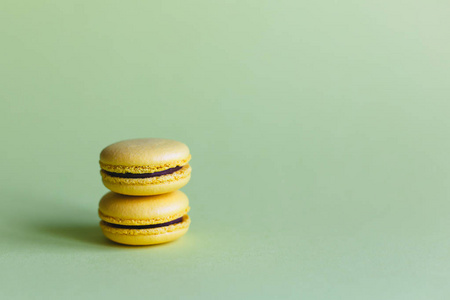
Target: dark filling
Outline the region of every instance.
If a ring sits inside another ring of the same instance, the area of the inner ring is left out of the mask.
[[[102,171],[112,177],[131,178],[148,178],[171,174],[181,169],[184,166],[176,166],[178,167],[171,168],[163,171],[151,173],[144,173],[140,174],[130,173],[115,173],[104,170]]]
[[[169,222],[157,224],[146,225],[140,226],[122,225],[105,222],[107,224],[111,227],[125,229],[149,229],[154,228],[163,227],[182,222],[183,217],[176,219]]]

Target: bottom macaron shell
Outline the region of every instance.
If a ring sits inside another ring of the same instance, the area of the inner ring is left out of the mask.
[[[105,236],[109,239],[120,244],[131,245],[151,245],[169,242],[177,239],[184,235],[188,231],[190,223],[190,218],[186,215],[185,215],[182,222],[177,224],[151,229],[120,229],[109,226],[106,222],[102,221],[100,222],[100,226]]]
[[[155,195],[162,194],[174,191],[180,189],[188,183],[190,179],[190,175],[186,177],[175,181],[162,183],[145,185],[131,185],[116,183],[103,179],[103,184],[109,189],[114,192],[125,195],[144,196],[151,195]]]

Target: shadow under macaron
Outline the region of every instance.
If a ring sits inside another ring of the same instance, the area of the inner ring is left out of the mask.
[[[53,252],[57,253],[69,251],[115,251],[123,249],[142,249],[150,247],[164,247],[167,243],[158,245],[140,246],[134,246],[118,244],[106,238],[99,225],[100,220],[96,210],[89,209],[70,201],[56,200],[51,201],[46,197],[31,197],[27,195],[21,195],[19,191],[11,194],[10,198],[14,200],[9,206],[9,210],[0,212],[2,226],[0,228],[0,233],[5,251],[33,252],[38,251]]]
[[[59,224],[55,223],[43,224],[38,225],[36,229],[47,236],[50,235],[56,238],[62,242],[70,241],[75,242],[80,244],[84,244],[102,246],[113,246],[117,244],[111,242],[107,239],[103,235],[99,226],[97,222],[91,224],[82,223],[80,224],[73,223],[69,224]]]
[[[177,241],[152,245],[126,245],[114,242],[106,238],[103,234],[97,222],[94,224],[66,224],[62,225],[54,224],[48,224],[44,226],[39,226],[38,228],[42,233],[56,237],[53,242],[59,241],[61,244],[71,242],[71,244],[77,244],[87,249],[93,246],[97,248],[102,247],[102,248],[131,249],[155,248],[164,247]]]

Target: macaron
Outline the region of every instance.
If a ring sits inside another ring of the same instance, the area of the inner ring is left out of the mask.
[[[190,224],[190,219],[187,214],[190,208],[188,198],[182,191],[174,191],[174,192],[153,196],[148,196],[136,197],[118,194],[110,192],[103,196],[99,204],[99,215],[101,219],[100,226],[105,236],[109,239],[120,244],[133,245],[150,245],[163,243],[172,241],[179,238],[187,232]]]
[[[189,149],[185,144],[174,140],[150,138],[136,139],[127,140],[115,143],[103,149],[100,155],[100,163],[102,180],[104,185],[109,189],[114,192],[126,195],[133,195],[137,196],[162,194],[178,190],[189,182],[191,175],[191,168],[188,163],[191,157]]]

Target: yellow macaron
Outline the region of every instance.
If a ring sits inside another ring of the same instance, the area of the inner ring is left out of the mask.
[[[191,174],[191,168],[188,163],[191,157],[189,149],[185,144],[174,140],[150,138],[138,139],[127,140],[115,143],[103,149],[100,155],[100,160],[101,174],[104,185],[109,189],[114,192],[126,195],[156,195],[178,190],[189,182]]]
[[[100,200],[98,213],[101,219],[100,226],[105,236],[109,239],[118,243],[130,245],[147,245],[158,244],[172,241],[180,237],[186,233],[190,224],[190,219],[187,214],[190,208],[188,198],[181,190],[160,195],[137,197],[122,195],[111,192],[108,193]]]

